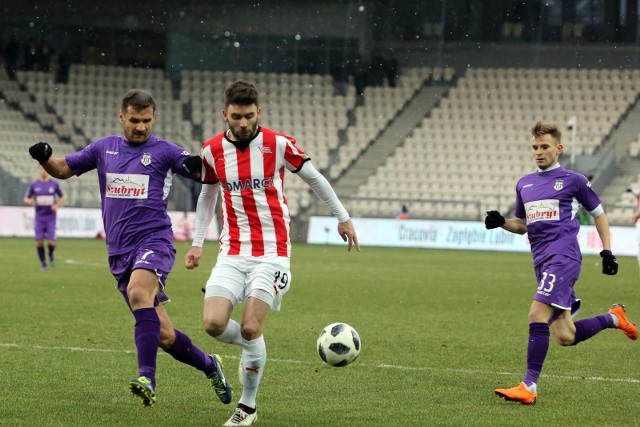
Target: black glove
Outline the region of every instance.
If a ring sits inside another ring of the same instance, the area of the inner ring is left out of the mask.
[[[486,211],[485,224],[486,229],[494,229],[500,227],[505,224],[506,220],[497,210]]]
[[[52,148],[48,143],[44,142],[39,142],[33,145],[29,148],[29,152],[32,158],[36,160],[41,164],[42,164],[48,161],[52,154]]]
[[[599,253],[603,260],[602,263],[602,273],[606,275],[616,275],[618,271],[618,265],[617,260],[610,250],[603,250]]]
[[[190,174],[195,173],[200,173],[202,168],[202,160],[200,156],[189,156],[185,161],[183,165],[183,167],[184,171]]]

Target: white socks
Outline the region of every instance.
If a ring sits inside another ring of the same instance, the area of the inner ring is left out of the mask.
[[[217,340],[224,343],[233,344],[243,346],[243,340],[241,336],[241,329],[239,323],[232,319],[230,319],[223,333],[214,338]]]
[[[256,408],[256,396],[266,362],[266,348],[263,336],[250,341],[242,339],[242,347],[243,347],[241,364],[243,368],[243,388],[239,403],[247,406],[251,408]]]

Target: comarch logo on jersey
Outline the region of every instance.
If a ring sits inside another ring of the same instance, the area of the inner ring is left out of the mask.
[[[539,221],[554,221],[559,220],[559,200],[553,199],[548,199],[544,200],[540,200],[533,202],[529,202],[525,203],[526,216],[527,224]]]
[[[264,189],[273,186],[273,177],[266,177],[261,179],[251,179],[239,180],[231,182],[220,182],[226,191],[240,191],[250,189],[256,190],[257,189]]]
[[[105,196],[111,198],[147,199],[148,194],[147,190],[149,182],[149,178],[147,175],[137,174],[127,174],[107,173]]]

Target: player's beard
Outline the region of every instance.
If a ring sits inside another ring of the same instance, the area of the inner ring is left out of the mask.
[[[235,128],[230,127],[230,131],[234,137],[238,142],[247,142],[251,140],[255,135],[257,130],[258,124],[256,123],[251,126],[243,129],[238,128],[234,129]]]

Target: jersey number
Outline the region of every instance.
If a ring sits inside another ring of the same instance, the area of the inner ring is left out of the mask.
[[[289,279],[288,275],[289,274],[278,271],[275,274],[275,284],[279,289],[283,289],[287,286]]]
[[[552,273],[543,272],[543,274],[542,278],[538,287],[538,290],[541,290],[546,293],[550,293],[554,287],[554,283],[556,279],[556,275]],[[548,276],[549,280],[546,284],[546,288],[545,286],[545,282]]]

